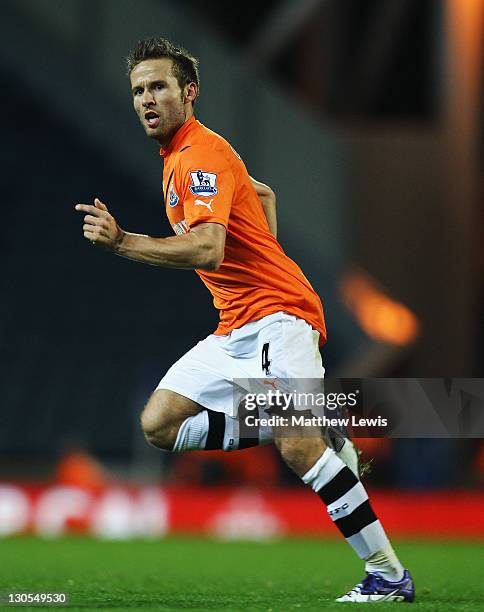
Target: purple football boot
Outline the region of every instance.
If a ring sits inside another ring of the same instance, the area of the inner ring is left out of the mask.
[[[403,577],[400,581],[392,582],[385,579],[378,573],[367,573],[367,576],[349,592],[335,600],[338,602],[358,602],[362,603],[385,602],[413,602],[415,595],[413,579],[407,569],[405,570]]]

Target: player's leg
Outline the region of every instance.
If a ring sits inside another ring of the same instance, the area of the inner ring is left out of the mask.
[[[330,517],[359,557],[365,561],[366,578],[349,593],[338,599],[338,601],[370,602],[383,601],[413,601],[414,595],[413,581],[398,559],[380,523],[371,506],[366,492],[362,484],[332,449],[328,448],[316,432],[308,437],[308,431],[304,431],[304,437],[297,437],[297,432],[291,431],[291,436],[283,428],[275,432],[275,442],[284,460],[297,475],[316,492],[326,506]]]
[[[244,369],[245,360],[240,358],[234,348],[234,337],[238,339],[238,347],[243,331],[231,336],[208,336],[184,355],[168,370],[149,400],[141,416],[142,428],[148,441],[159,448],[176,452],[188,450],[240,450],[272,441],[272,429],[264,426],[247,427],[242,414],[238,415],[238,408],[235,404],[233,380],[246,377],[247,373]]]
[[[380,523],[371,506],[366,490],[354,472],[333,449],[326,445],[319,427],[297,426],[289,419],[290,427],[276,427],[274,432],[276,445],[286,463],[320,498],[326,506],[330,517],[359,557],[364,560],[367,576],[362,583],[337,601],[412,601],[414,597],[412,580],[399,561]],[[304,321],[285,316],[280,331],[273,339],[273,354],[271,366],[274,374],[287,382],[298,391],[303,390],[314,380],[317,388],[318,373],[322,368],[317,347],[317,334]],[[296,404],[292,408],[295,413],[306,406]],[[317,411],[317,404],[310,409]]]
[[[163,389],[157,390],[152,394],[141,415],[141,424],[143,432],[148,442],[157,447],[164,450],[173,450],[178,433],[182,424],[186,419],[194,417],[204,408],[195,402],[172,391]]]
[[[161,449],[176,452],[191,450],[240,450],[271,441],[259,428],[250,435],[244,435],[245,429],[239,417],[232,417],[225,413],[208,409],[191,399],[169,389],[157,389],[152,395],[142,413],[141,418],[142,429],[148,442]]]
[[[258,338],[258,348],[259,362],[263,367],[259,373],[254,373],[254,377],[274,376],[294,381],[307,379],[316,381],[324,379],[325,373],[319,350],[319,334],[314,330],[303,320],[286,313],[277,313],[281,318],[272,325],[263,329]],[[334,428],[328,428],[326,432],[326,443],[349,468],[360,479],[360,453],[348,436],[347,431],[341,431]],[[339,415],[333,411],[326,416],[334,417]]]
[[[266,374],[261,367],[261,352],[263,344],[271,341],[271,336],[279,334],[281,319],[286,318],[280,312],[235,330],[230,336],[216,337],[212,335],[200,342],[173,365],[160,382],[144,410],[141,420],[143,430],[149,442],[161,449],[177,451],[188,450],[239,450],[274,441],[272,427],[265,425],[248,426],[243,408],[234,405],[234,379],[258,378]],[[356,474],[358,474],[358,457],[351,443],[343,438],[338,440],[334,447],[337,452]],[[311,375],[325,376],[319,357],[319,365]],[[258,342],[259,329],[264,329],[263,340]],[[267,417],[262,408],[258,417]],[[288,317],[292,322],[295,317]]]
[[[216,337],[212,335],[200,342],[173,365],[162,379],[144,409],[141,420],[143,430],[148,441],[159,448],[172,451],[199,450],[239,450],[274,441],[272,427],[264,425],[248,426],[242,410],[234,406],[234,379],[244,379],[249,371],[252,377],[262,376],[260,353],[262,348],[256,344],[260,327],[265,329],[263,342],[270,341],[272,333],[279,334],[280,313],[248,325],[236,331],[229,337]],[[357,475],[358,471],[357,455],[351,443],[339,440],[335,450]],[[319,366],[312,376],[325,375],[319,357]],[[261,410],[260,417],[268,417]]]

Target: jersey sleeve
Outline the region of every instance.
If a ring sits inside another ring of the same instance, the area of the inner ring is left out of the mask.
[[[199,223],[210,222],[222,224],[227,229],[228,221],[235,190],[235,179],[230,164],[221,153],[207,147],[196,145],[180,153],[180,158],[177,170],[177,183],[187,225],[191,228]]]

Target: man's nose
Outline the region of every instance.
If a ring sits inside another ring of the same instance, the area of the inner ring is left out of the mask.
[[[154,97],[152,93],[149,91],[145,90],[143,93],[142,98],[142,104],[144,107],[149,106],[155,103]]]

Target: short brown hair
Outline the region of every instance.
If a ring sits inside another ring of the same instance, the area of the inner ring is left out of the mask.
[[[150,59],[154,59],[167,58],[172,60],[172,72],[182,90],[187,83],[195,82],[198,88],[200,87],[199,78],[199,61],[186,50],[161,37],[156,38],[154,37],[139,41],[134,49],[128,55],[126,59],[128,76],[130,75],[135,66],[143,61]]]

